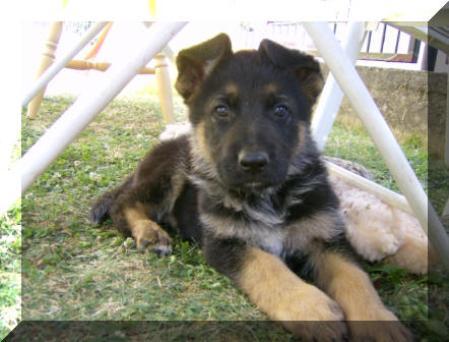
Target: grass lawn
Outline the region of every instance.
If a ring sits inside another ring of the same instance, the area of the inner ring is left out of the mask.
[[[20,315],[20,251],[21,247],[20,228],[21,213],[19,204],[16,204],[8,213],[0,217],[0,339],[16,326]]]
[[[266,319],[229,280],[206,265],[199,248],[175,239],[174,254],[162,259],[150,253],[138,253],[110,224],[103,227],[96,227],[88,222],[88,211],[93,200],[132,171],[143,154],[156,143],[163,127],[157,101],[129,100],[122,99],[112,102],[64,153],[50,167],[22,197],[23,252],[22,275],[22,320],[89,320],[214,321],[257,321]],[[381,264],[365,264],[366,268],[386,304],[420,336],[438,340],[449,334],[442,321],[448,322],[448,279],[439,274],[427,277],[409,275],[401,269]],[[361,162],[373,172],[379,182],[395,190],[395,186],[375,148],[358,124],[344,119],[337,123],[328,144],[327,154]],[[449,191],[444,180],[448,176],[444,167],[439,167],[436,181],[428,182],[427,151],[424,141],[418,137],[402,135],[401,139],[406,153],[423,184],[433,188],[439,209]],[[37,120],[23,119],[22,148],[24,152],[70,104],[70,98],[46,98]],[[262,337],[282,340],[291,336],[284,331],[267,325],[260,329],[240,329],[236,336]],[[428,310],[428,287],[435,288],[438,295],[434,309]],[[182,118],[182,106],[176,104],[178,119]],[[224,324],[217,327],[229,334],[231,330]],[[213,333],[205,329],[199,329],[206,337]]]

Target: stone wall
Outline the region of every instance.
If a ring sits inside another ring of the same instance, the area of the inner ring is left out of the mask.
[[[429,125],[429,152],[431,156],[436,159],[444,159],[445,136],[447,113],[447,99],[446,101],[447,94],[448,82],[447,80],[448,74],[444,73],[433,73],[429,75],[429,108],[428,106],[429,117],[428,121]]]
[[[420,71],[389,69],[370,67],[356,67],[389,125],[397,132],[411,133],[421,135],[427,139],[428,129],[432,132],[429,138],[429,152],[442,158],[444,145],[446,109],[447,74],[439,73],[431,73],[429,78],[428,72]],[[345,98],[340,109],[339,115],[356,115],[348,100]],[[327,70],[324,65],[323,72],[327,76]]]

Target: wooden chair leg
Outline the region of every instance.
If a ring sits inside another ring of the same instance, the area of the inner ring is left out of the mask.
[[[168,64],[166,58],[164,54],[158,54],[155,58],[155,73],[157,84],[159,98],[161,106],[162,115],[166,124],[172,123],[175,121],[174,119],[173,100],[171,84],[169,75]]]
[[[102,30],[98,37],[97,41],[96,42],[92,47],[85,55],[83,59],[86,60],[92,59],[96,57],[102,46],[112,26],[113,22],[109,22]]]
[[[63,22],[55,22],[51,25],[49,34],[46,41],[42,56],[41,62],[37,71],[36,79],[52,64],[55,58],[55,54],[62,31],[63,26]],[[45,92],[45,88],[38,93],[28,105],[27,110],[27,117],[32,118],[36,116],[43,98]]]

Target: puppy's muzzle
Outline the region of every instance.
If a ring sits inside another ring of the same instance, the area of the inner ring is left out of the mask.
[[[244,172],[252,174],[256,174],[262,172],[269,163],[269,157],[267,153],[263,151],[246,151],[244,150],[239,153],[238,158],[239,166]]]

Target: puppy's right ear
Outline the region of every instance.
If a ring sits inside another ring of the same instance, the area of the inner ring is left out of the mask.
[[[227,35],[223,33],[205,42],[187,49],[180,51],[177,57],[176,62],[178,70],[178,76],[175,87],[181,96],[187,101],[190,97],[204,80],[221,60],[232,55],[231,41]]]

